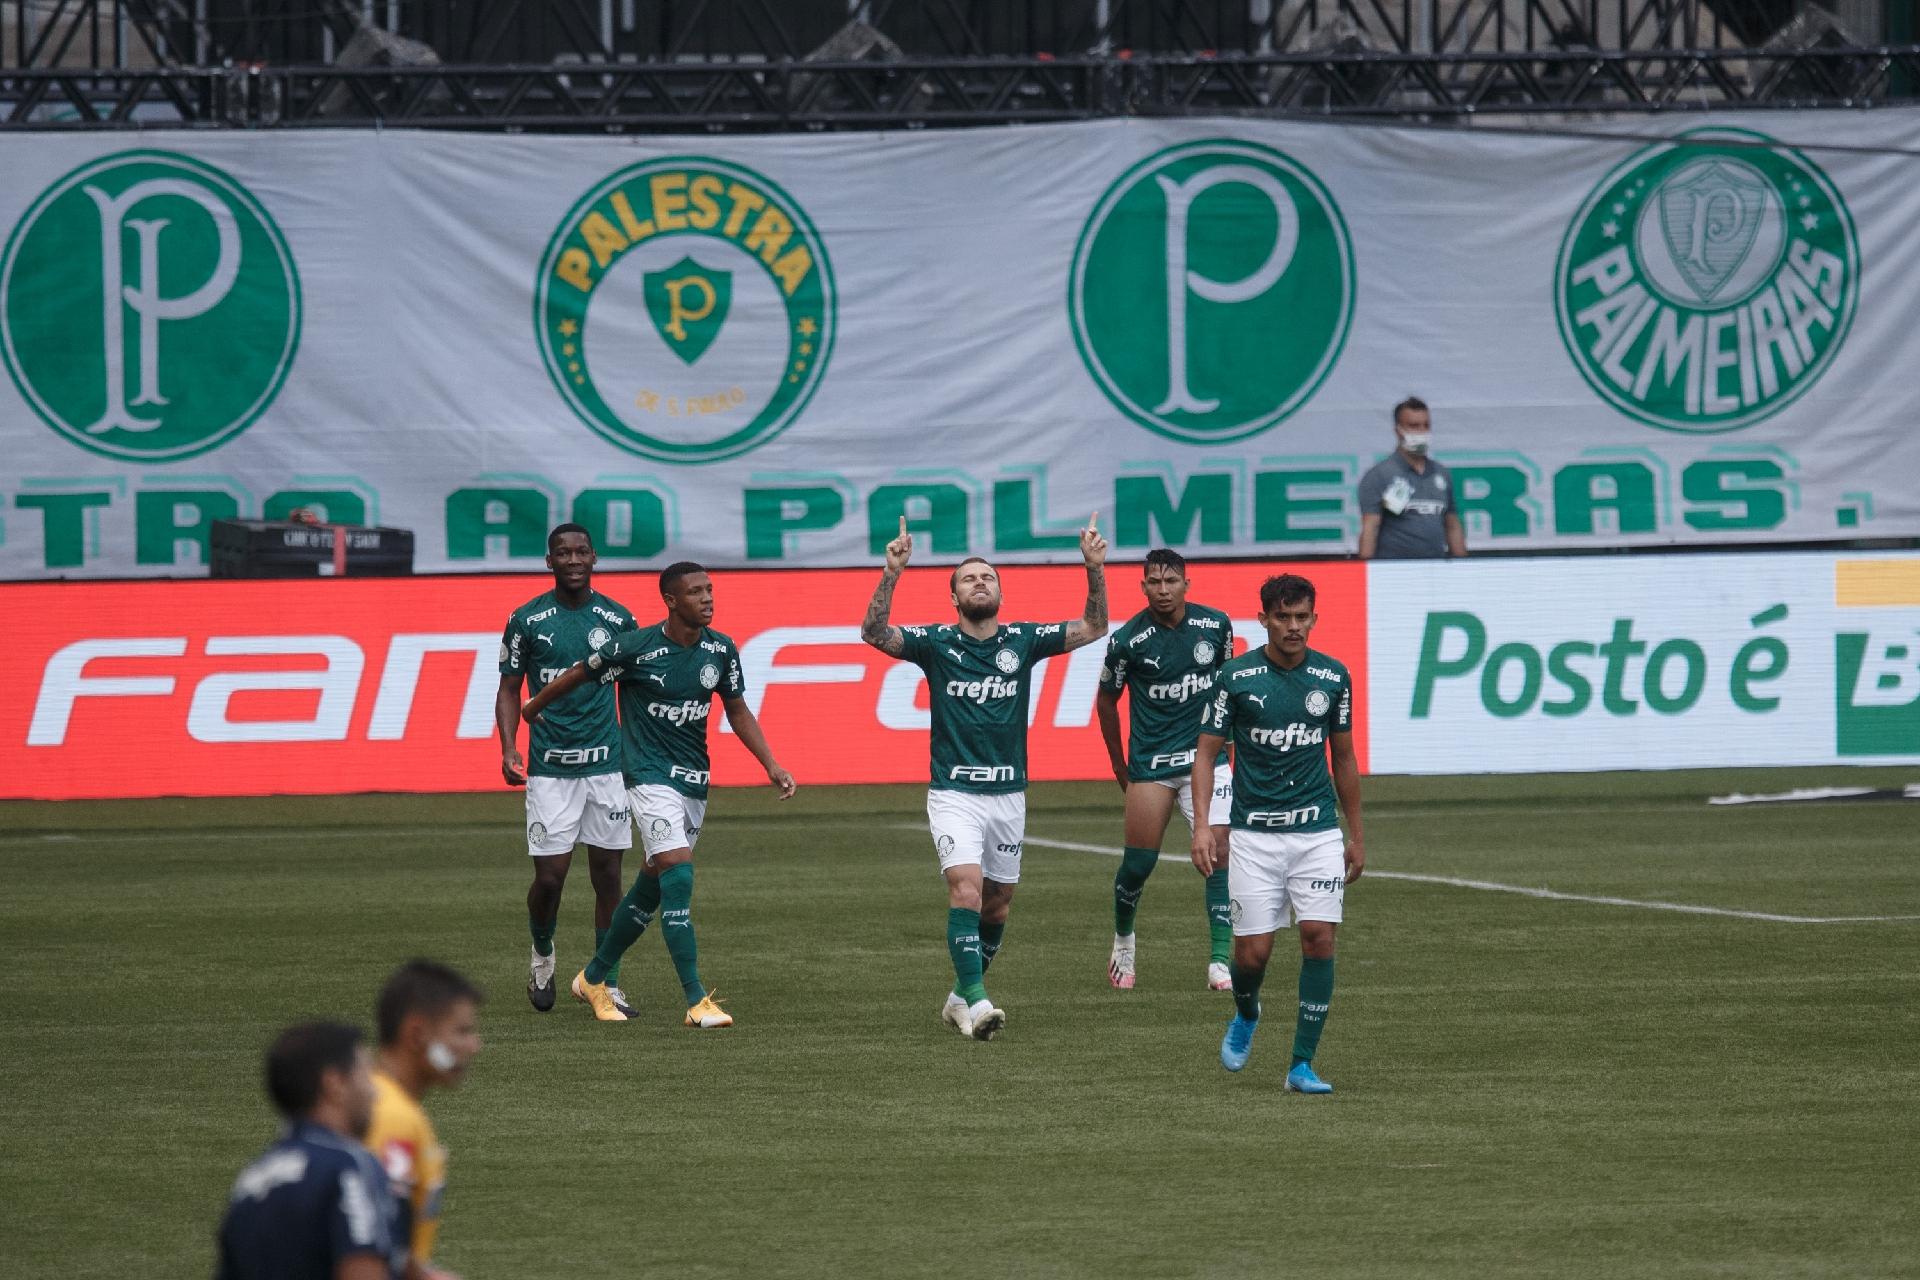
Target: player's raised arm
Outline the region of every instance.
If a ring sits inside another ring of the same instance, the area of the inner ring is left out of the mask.
[[[895,658],[903,656],[906,641],[899,627],[888,624],[894,588],[911,558],[912,541],[904,514],[900,517],[899,534],[885,548],[886,563],[861,628],[862,640]]]
[[[1361,801],[1360,775],[1351,731],[1335,731],[1329,737],[1331,771],[1341,816],[1346,826],[1346,882],[1350,884],[1362,876],[1365,864]]]
[[[1222,734],[1203,729],[1198,739],[1191,775],[1192,794],[1196,799],[1196,815],[1202,812],[1197,806],[1204,802],[1198,798],[1213,795],[1215,762],[1226,741]],[[1196,868],[1204,877],[1222,865],[1226,850],[1219,846],[1212,826],[1207,821],[1196,819],[1193,825],[1191,858]]]
[[[1088,593],[1081,618],[1068,624],[1065,634],[1064,650],[1071,651],[1105,637],[1109,620],[1104,565],[1108,547],[1107,541],[1097,532],[1097,510],[1080,534],[1080,545],[1088,578]]]
[[[501,762],[503,778],[509,786],[522,786],[526,780],[526,764],[517,747],[518,734],[521,721],[521,697],[525,676],[502,674],[496,698],[496,725],[502,752]]]

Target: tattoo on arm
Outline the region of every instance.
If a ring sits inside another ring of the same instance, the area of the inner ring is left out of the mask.
[[[884,571],[876,589],[861,627],[861,636],[865,642],[896,658],[904,653],[904,637],[900,629],[888,624],[891,602],[898,575]]]
[[[1102,566],[1090,564],[1087,568],[1088,580],[1088,593],[1081,619],[1069,624],[1066,634],[1066,647],[1069,651],[1105,637],[1109,623],[1106,587]]]

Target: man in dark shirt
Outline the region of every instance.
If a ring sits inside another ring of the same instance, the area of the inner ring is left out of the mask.
[[[288,1124],[280,1137],[236,1178],[219,1235],[215,1280],[394,1280],[405,1263],[404,1245],[396,1253],[389,1220],[394,1209],[383,1170],[358,1140],[370,1124],[375,1094],[369,1054],[357,1029],[339,1024],[313,1023],[291,1027],[277,1038],[266,1057],[266,1083],[269,1094]]]
[[[1394,407],[1397,450],[1368,471],[1359,482],[1359,498],[1362,517],[1359,558],[1434,558],[1467,556],[1464,529],[1457,513],[1454,485],[1448,468],[1430,456],[1431,416],[1427,404],[1412,396]]]

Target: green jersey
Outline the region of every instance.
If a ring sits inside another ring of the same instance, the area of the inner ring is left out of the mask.
[[[1225,613],[1189,602],[1182,623],[1170,627],[1159,624],[1148,609],[1138,613],[1110,637],[1099,679],[1101,688],[1115,694],[1127,692],[1130,698],[1127,768],[1129,780],[1152,780],[1183,776],[1191,771],[1200,726],[1191,706],[1205,706],[1212,693],[1219,668],[1231,657],[1233,625]],[[1226,760],[1224,750],[1216,763]]]
[[[628,785],[663,784],[697,800],[707,797],[710,775],[707,729],[715,694],[724,701],[743,696],[745,685],[738,648],[728,636],[705,627],[693,643],[683,646],[667,637],[664,622],[608,638],[586,661],[607,680],[618,682],[625,779]]]
[[[1322,831],[1338,827],[1336,800],[1328,760],[1328,735],[1352,732],[1352,681],[1343,663],[1309,648],[1299,666],[1286,670],[1274,664],[1263,645],[1222,667],[1213,699],[1203,715],[1202,732],[1222,735],[1233,748],[1234,792],[1231,826],[1256,830]]]
[[[516,609],[508,619],[500,647],[499,668],[502,675],[524,677],[530,697],[572,666],[584,660],[614,634],[632,627],[632,613],[622,605],[595,591],[580,608],[565,607],[550,590]],[[532,727],[527,771],[530,776],[583,777],[619,771],[621,749],[613,696],[608,689],[595,685],[578,688],[552,704]]]
[[[1066,623],[1001,625],[990,639],[973,639],[954,624],[900,627],[904,642],[902,657],[927,672],[931,713],[930,782],[931,788],[989,794],[1020,792],[1027,786],[1027,734],[1030,699],[1029,672],[1039,661],[1064,652]]]

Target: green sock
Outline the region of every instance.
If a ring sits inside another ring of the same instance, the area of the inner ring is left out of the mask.
[[[696,939],[691,920],[691,902],[694,880],[694,869],[691,863],[681,863],[670,868],[658,877],[662,906],[663,938],[682,986],[689,1007],[700,1002],[708,994],[699,977]]]
[[[1227,871],[1224,867],[1209,874],[1205,880],[1205,900],[1208,919],[1211,950],[1210,963],[1225,964],[1230,960],[1232,941],[1231,910]]]
[[[605,982],[611,986],[619,986],[620,963],[617,958],[607,971]],[[595,928],[596,947],[596,955],[600,946],[603,945],[610,929]]]
[[[1334,958],[1303,958],[1299,981],[1299,1007],[1293,1051],[1293,1064],[1312,1061],[1327,1015],[1334,983]]]
[[[643,872],[639,875],[614,912],[613,919],[585,970],[586,981],[597,984],[607,982],[609,974],[616,972],[622,956],[648,927],[660,902],[660,892],[657,880]]]
[[[954,992],[971,1004],[987,998],[982,981],[984,969],[981,936],[980,913],[976,910],[950,908],[947,928],[949,952],[956,975]]]
[[[1235,966],[1231,971],[1233,997],[1238,1015],[1245,1020],[1257,1022],[1261,1012],[1259,993],[1264,977],[1264,971],[1248,970]]]
[[[1158,861],[1158,850],[1127,846],[1123,850],[1122,862],[1114,880],[1115,934],[1124,937],[1134,934],[1138,903],[1147,880]]]
[[[990,924],[983,921],[980,925],[981,955],[981,971],[983,976],[1000,950],[1006,929],[1006,923]]]
[[[535,918],[529,913],[529,927],[535,952],[543,957],[553,956],[554,951],[553,941],[557,928],[557,916],[544,921]]]

